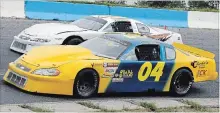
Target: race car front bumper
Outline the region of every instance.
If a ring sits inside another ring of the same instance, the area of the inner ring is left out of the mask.
[[[16,36],[15,35],[13,42],[11,44],[10,49],[20,53],[25,53],[29,51],[34,47],[45,45],[54,45],[57,43],[51,43],[53,42],[48,43],[44,43],[34,42],[28,40],[24,40],[20,39]]]
[[[73,80],[64,79],[58,76],[62,76],[63,75],[56,76],[50,77],[52,76],[48,76],[34,75],[29,72],[26,72],[19,69],[12,63],[10,63],[9,66],[9,68],[5,74],[3,79],[8,83],[9,83],[23,90],[30,92],[40,93],[49,94],[53,94],[68,95],[72,95],[73,93]]]

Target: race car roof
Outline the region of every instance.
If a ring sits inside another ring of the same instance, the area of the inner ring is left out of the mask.
[[[105,33],[104,35],[108,37],[114,38],[119,40],[126,41],[132,44],[132,45],[147,44],[158,44],[169,45],[165,43],[154,39],[150,38],[146,36],[142,36],[132,33]]]
[[[137,22],[139,21],[129,18],[120,16],[106,15],[92,15],[92,17],[102,18],[103,19],[109,21],[107,20],[121,21],[137,21]]]

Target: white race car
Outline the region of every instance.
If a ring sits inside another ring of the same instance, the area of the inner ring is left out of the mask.
[[[182,40],[181,35],[178,33],[173,32],[166,30],[148,26],[139,21],[123,17],[106,15],[94,15],[83,18],[82,18],[70,23],[49,23],[37,24],[30,27],[22,31],[19,35],[15,36],[13,41],[10,47],[13,50],[21,53],[25,53],[35,46],[46,45],[76,45],[84,41],[101,35],[107,32],[126,32],[139,34],[143,35],[147,35],[149,37],[157,39],[171,44],[174,42],[183,43]]]

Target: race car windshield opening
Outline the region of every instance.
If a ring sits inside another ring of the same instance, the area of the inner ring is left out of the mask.
[[[84,29],[90,30],[97,31],[103,27],[107,22],[107,21],[100,18],[92,17],[88,17],[84,18],[77,20],[73,22],[72,23],[72,24]]]
[[[104,38],[94,38],[84,42],[80,44],[79,45],[84,47],[92,51],[92,53],[96,55],[97,56],[105,57],[107,58],[116,59],[126,50],[129,45],[129,43],[120,41],[112,38],[108,38],[106,37]]]

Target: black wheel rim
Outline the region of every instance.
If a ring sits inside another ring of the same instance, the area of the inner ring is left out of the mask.
[[[176,93],[181,94],[186,94],[188,92],[192,85],[192,81],[190,80],[188,76],[187,76],[182,73],[180,73],[176,78],[174,83],[175,87]]]
[[[77,82],[77,88],[76,86],[78,94],[84,97],[91,96],[89,95],[93,94],[97,87],[97,83],[98,83],[97,77],[89,75],[86,76],[85,74],[84,76],[80,77],[78,81]]]

